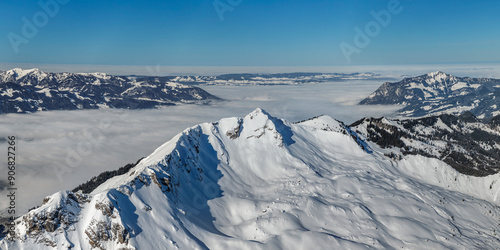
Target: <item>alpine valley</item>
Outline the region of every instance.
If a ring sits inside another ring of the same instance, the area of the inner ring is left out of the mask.
[[[0,241],[0,249],[371,249],[500,249],[500,214],[498,156],[500,131],[496,118],[485,124],[472,114],[431,116],[415,120],[398,120],[383,118],[365,118],[349,126],[328,116],[320,116],[294,123],[274,117],[262,109],[257,109],[242,118],[233,117],[188,128],[135,164],[98,176],[70,191],[61,191],[45,198],[40,206],[17,218]]]

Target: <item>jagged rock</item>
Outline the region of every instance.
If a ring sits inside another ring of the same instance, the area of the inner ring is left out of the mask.
[[[459,116],[450,115],[446,114],[417,119],[393,120],[382,118],[364,118],[352,124],[352,128],[372,142],[383,148],[392,149],[393,153],[386,153],[392,158],[401,159],[403,155],[422,155],[443,160],[458,171],[465,174],[477,176],[486,176],[500,172],[500,130],[492,123],[483,123],[470,113],[465,113]]]

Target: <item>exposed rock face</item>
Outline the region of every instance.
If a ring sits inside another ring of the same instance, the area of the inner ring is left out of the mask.
[[[27,214],[17,219],[16,223],[21,230],[19,231],[9,232],[6,239],[15,240],[23,240],[30,238],[37,242],[47,246],[56,247],[57,245],[55,240],[47,235],[53,233],[59,233],[70,230],[79,220],[80,213],[85,204],[90,202],[89,196],[81,193],[64,192],[60,192],[44,199],[42,206],[43,207],[51,206],[51,209],[46,209],[39,212],[39,208],[33,209]]]
[[[112,222],[111,225],[106,221],[100,221],[92,220],[89,226],[85,231],[86,236],[88,237],[90,246],[93,248],[105,250],[107,249],[105,244],[102,243],[106,242],[115,242],[119,245],[126,245],[130,236],[123,226],[117,223]]]
[[[471,113],[467,112],[459,116],[450,115],[446,114],[418,119],[394,120],[383,118],[365,118],[351,125],[357,132],[365,136],[369,140],[388,150],[387,155],[394,158],[400,158],[404,155],[422,155],[442,160],[462,173],[477,176],[485,176],[500,172],[500,127],[497,123],[498,117],[493,118],[492,122],[482,122]]]

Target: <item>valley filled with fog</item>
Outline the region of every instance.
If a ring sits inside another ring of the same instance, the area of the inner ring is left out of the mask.
[[[500,49],[500,35],[497,31],[499,1],[297,1],[290,2],[274,1],[92,1],[30,0],[0,2],[2,14],[0,56],[0,183],[0,250],[19,249],[446,249],[500,249]]]
[[[201,88],[225,100],[208,105],[184,105],[148,110],[124,110],[112,109],[65,111],[50,111],[31,114],[8,114],[0,116],[0,138],[13,135],[18,136],[18,169],[17,173],[19,192],[18,214],[22,214],[31,207],[39,205],[44,197],[60,190],[71,189],[104,171],[114,170],[128,163],[133,163],[153,152],[156,148],[187,128],[200,123],[215,121],[227,117],[242,117],[258,107],[264,109],[273,115],[294,122],[324,114],[349,124],[366,116],[376,117],[393,114],[399,107],[391,106],[356,106],[358,102],[380,86],[381,81],[347,81],[316,84],[268,86],[206,86]],[[0,203],[0,208],[8,207],[6,203]],[[6,148],[6,142],[2,141],[0,145]]]

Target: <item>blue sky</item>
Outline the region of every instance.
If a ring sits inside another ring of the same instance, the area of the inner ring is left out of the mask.
[[[493,0],[474,1],[378,0],[218,0],[219,6],[225,6],[233,9],[222,14],[223,21],[214,7],[214,0],[165,0],[159,1],[103,0],[40,0],[44,3],[57,3],[58,11],[50,14],[34,0],[5,0],[0,2],[0,61],[24,63],[82,64],[137,65],[222,66],[305,66],[415,64],[489,62],[498,62],[500,57],[500,2]],[[349,62],[339,46],[343,43],[355,46],[355,27],[365,30],[367,24],[376,22],[370,11],[387,11],[390,1],[395,4],[399,3],[400,13],[392,14],[388,26],[382,26],[364,47],[351,54]],[[37,32],[23,32],[25,19],[35,27]]]

